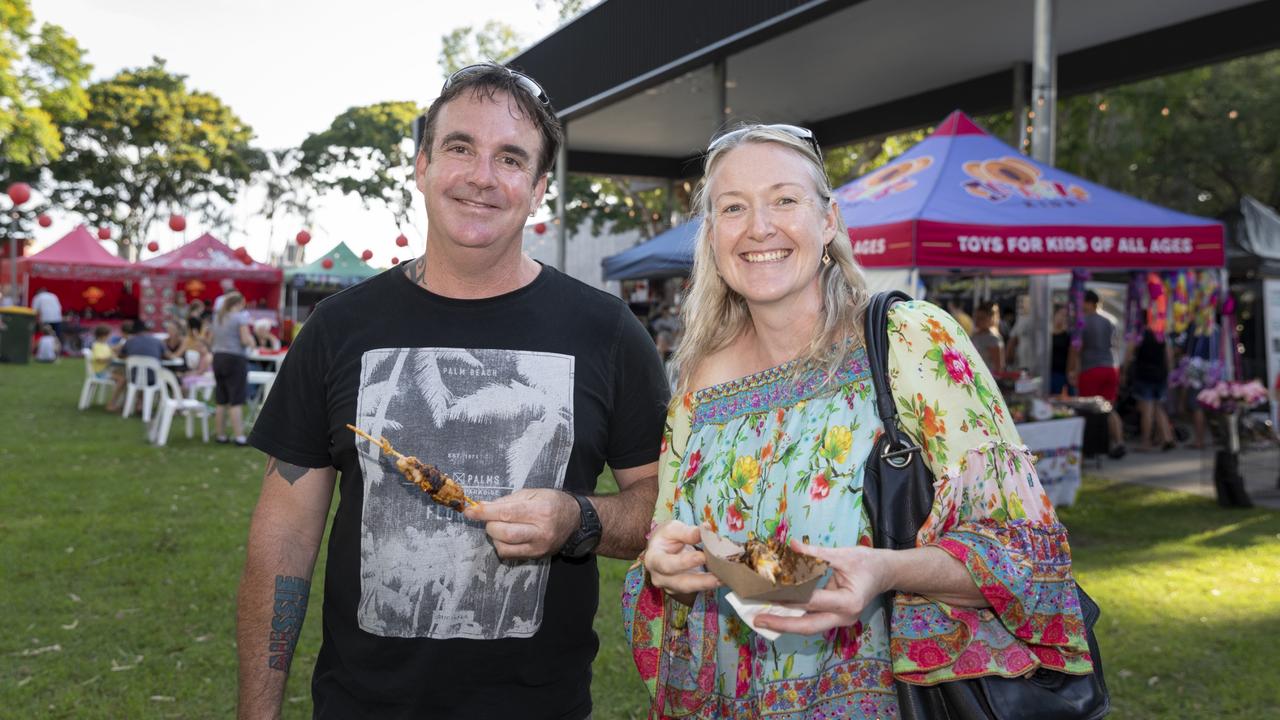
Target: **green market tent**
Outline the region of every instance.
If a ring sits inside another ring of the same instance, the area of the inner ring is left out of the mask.
[[[345,243],[341,243],[307,265],[284,271],[285,285],[289,292],[292,319],[297,322],[299,305],[309,308],[325,297],[364,280],[381,272],[361,260]],[[325,261],[329,261],[330,267],[325,267]]]

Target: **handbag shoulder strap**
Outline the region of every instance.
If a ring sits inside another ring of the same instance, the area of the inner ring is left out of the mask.
[[[912,452],[916,446],[900,428],[898,421],[898,410],[892,393],[888,370],[888,313],[893,304],[912,300],[910,296],[900,290],[878,292],[872,296],[864,320],[864,340],[875,393],[877,411],[891,447],[896,449],[891,455]]]

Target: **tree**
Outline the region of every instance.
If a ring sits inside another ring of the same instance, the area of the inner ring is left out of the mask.
[[[26,0],[0,0],[0,178],[25,172],[27,178],[34,179],[34,169],[60,156],[63,150],[60,126],[85,118],[90,101],[85,88],[91,68],[83,60],[83,52],[75,40],[57,25],[44,24],[37,30],[33,29],[34,19]]]
[[[518,32],[511,26],[500,21],[490,20],[480,27],[468,26],[458,27],[441,37],[442,46],[438,60],[439,65],[446,78],[458,70],[469,65],[490,61],[501,63],[515,56],[519,51],[522,40]]]
[[[335,190],[358,196],[366,208],[378,203],[392,213],[398,223],[409,223],[412,206],[413,167],[412,124],[422,111],[414,102],[400,101],[351,108],[336,117],[326,130],[309,136],[301,145],[295,177],[307,178],[313,187],[321,191]]]
[[[66,126],[64,155],[50,166],[55,181],[54,194],[65,207],[73,207],[91,223],[119,227],[115,239],[123,257],[136,257],[154,220],[180,210],[199,212],[213,218],[226,217],[226,209],[255,170],[265,168],[265,156],[250,146],[252,129],[215,95],[188,89],[185,76],[169,73],[163,59],[155,58],[149,67],[127,70],[89,87],[91,108],[86,117]]]

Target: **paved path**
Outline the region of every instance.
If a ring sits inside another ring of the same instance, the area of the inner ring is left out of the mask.
[[[1211,497],[1215,495],[1212,481],[1214,450],[1179,449],[1166,452],[1145,453],[1130,451],[1122,460],[1114,460],[1107,458],[1085,460],[1083,469],[1085,474],[1092,474],[1123,482],[1131,482]],[[1280,510],[1280,490],[1277,486],[1277,480],[1280,475],[1280,446],[1261,450],[1242,452],[1240,459],[1240,470],[1250,497],[1257,506]]]

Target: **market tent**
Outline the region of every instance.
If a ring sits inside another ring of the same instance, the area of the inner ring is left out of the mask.
[[[284,272],[285,283],[289,288],[315,292],[322,291],[333,292],[357,283],[380,272],[359,258],[346,243],[341,243],[326,254],[307,265],[289,269]],[[330,267],[323,266],[326,260],[330,261]]]
[[[282,273],[279,268],[254,261],[245,264],[231,248],[207,232],[195,240],[167,253],[139,263],[152,276],[157,287],[183,292],[187,301],[199,299],[208,303],[221,294],[220,281],[228,278],[234,281],[236,289],[244,295],[249,307],[279,308]]]
[[[284,275],[289,294],[290,321],[305,320],[311,307],[324,298],[345,288],[358,283],[380,272],[358,257],[346,243],[341,243],[308,265],[286,270]],[[299,317],[298,307],[304,308],[303,317]],[[326,260],[331,264],[325,268]]]
[[[113,314],[132,317],[136,312],[137,304],[130,294],[126,284],[137,279],[141,271],[139,267],[116,256],[104,249],[96,238],[84,225],[80,225],[41,252],[18,260],[19,274],[27,278],[28,299],[41,287],[47,288],[59,298],[64,311],[81,312],[88,308],[98,315]]]
[[[981,129],[962,112],[953,112],[932,134],[890,164],[837,189],[836,193],[859,261],[866,267],[907,267],[947,269],[1041,270],[1223,267],[1225,255],[1222,223],[1155,206],[1030,159]]]
[[[608,280],[625,280],[645,278],[659,278],[685,275],[689,273],[693,259],[693,246],[700,220],[696,219],[683,223],[621,253],[605,258],[602,262],[604,278]]]

